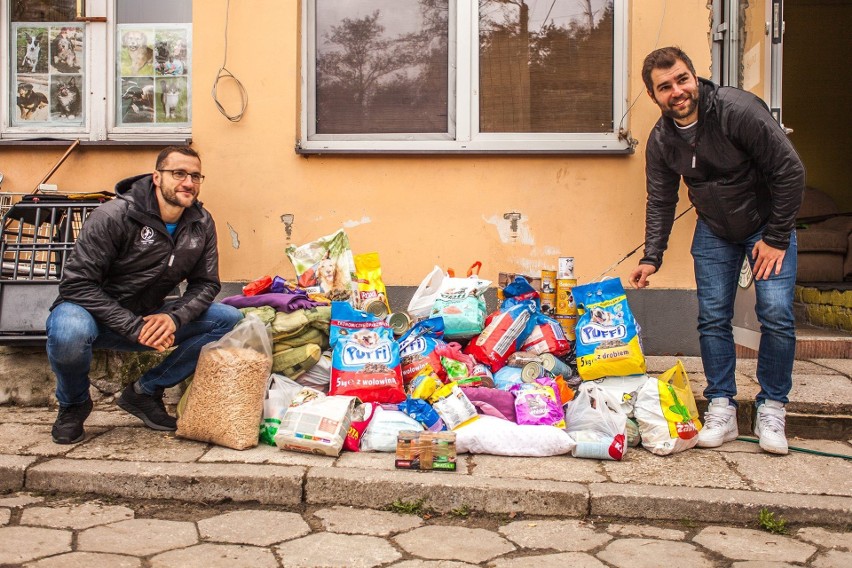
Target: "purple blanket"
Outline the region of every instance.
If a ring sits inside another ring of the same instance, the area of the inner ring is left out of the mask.
[[[328,305],[321,302],[317,302],[308,298],[306,294],[302,293],[269,293],[252,296],[235,295],[221,299],[221,303],[229,305],[238,308],[270,306],[277,311],[285,312],[289,313],[301,309],[309,309],[318,306]]]

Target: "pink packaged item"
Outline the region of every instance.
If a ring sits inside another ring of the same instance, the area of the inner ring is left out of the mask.
[[[531,383],[521,383],[512,386],[508,391],[515,395],[515,402],[516,420],[518,424],[535,425],[549,425],[564,429],[565,425],[563,409],[555,393],[553,380],[543,378]]]
[[[462,386],[461,389],[477,409],[478,413],[483,414],[487,414],[515,422],[516,420],[515,397],[512,393],[502,390],[494,388],[478,387],[466,387]],[[487,406],[493,407],[494,413],[489,410]]]

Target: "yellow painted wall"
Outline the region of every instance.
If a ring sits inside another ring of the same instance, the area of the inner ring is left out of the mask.
[[[700,76],[710,76],[709,13],[706,0],[638,0],[631,3],[629,56],[632,135],[641,142],[633,156],[299,156],[293,151],[297,135],[299,74],[298,8],[296,0],[243,0],[231,3],[227,65],[248,90],[249,106],[242,121],[233,123],[221,116],[208,92],[223,58],[225,0],[194,2],[193,146],[201,153],[207,178],[201,197],[216,219],[219,229],[222,279],[246,281],[267,273],[292,277],[292,268],[283,251],[290,244],[302,244],[345,226],[355,253],[379,251],[386,285],[416,285],[434,264],[462,271],[475,260],[483,261],[482,276],[495,280],[499,271],[532,273],[555,267],[558,256],[575,256],[578,279],[590,281],[644,240],[644,140],[660,113],[645,93],[639,70],[644,56],[654,48],[677,43],[691,55]],[[109,189],[120,177],[151,170],[156,150],[99,150],[87,148],[74,153],[51,181],[64,190]],[[0,170],[6,174],[5,191],[29,191],[62,153],[61,149],[6,148],[0,148]],[[676,224],[661,273],[651,279],[654,287],[694,288],[689,245],[695,217],[691,212]],[[233,84],[222,83],[219,91],[227,109],[238,107]],[[521,212],[518,234],[513,239],[503,214]],[[612,273],[625,278],[641,256],[641,250]],[[295,215],[291,240],[280,218],[283,214]],[[683,191],[679,212],[688,205]]]

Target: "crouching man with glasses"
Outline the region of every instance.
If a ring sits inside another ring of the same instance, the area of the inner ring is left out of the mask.
[[[239,310],[213,301],[221,287],[218,272],[217,236],[214,221],[198,200],[203,179],[199,154],[189,147],[165,147],[157,157],[155,172],[121,180],[116,186],[117,198],[96,208],[85,222],[65,265],[58,296],[47,320],[47,354],[56,379],[56,396],[60,409],[52,430],[53,441],[59,444],[77,443],[85,438],[84,423],[92,409],[89,375],[93,349],[138,351],[175,349],[160,363],[126,387],[116,403],[154,430],[175,431],[176,419],[167,413],[162,399],[164,389],[180,383],[194,372],[202,346],[225,335],[242,317]],[[181,297],[166,302],[167,296],[185,279],[187,287]]]

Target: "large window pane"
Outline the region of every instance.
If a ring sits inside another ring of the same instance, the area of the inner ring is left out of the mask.
[[[611,0],[479,0],[480,58],[480,131],[492,133],[508,132],[553,133],[610,132],[613,128],[613,5]]]
[[[133,0],[119,0],[117,7],[116,46],[116,86],[117,92],[116,125],[134,127],[185,127],[191,124],[191,0],[138,2]]]
[[[448,0],[348,0],[344,2],[316,2],[316,134],[448,133],[449,76],[448,63],[449,10]]]
[[[75,0],[55,2],[32,0],[16,0],[11,7],[10,49],[12,77],[10,98],[12,111],[11,126],[66,127],[79,127],[84,123],[85,65],[85,35],[83,25],[72,21],[76,16],[76,4]]]

